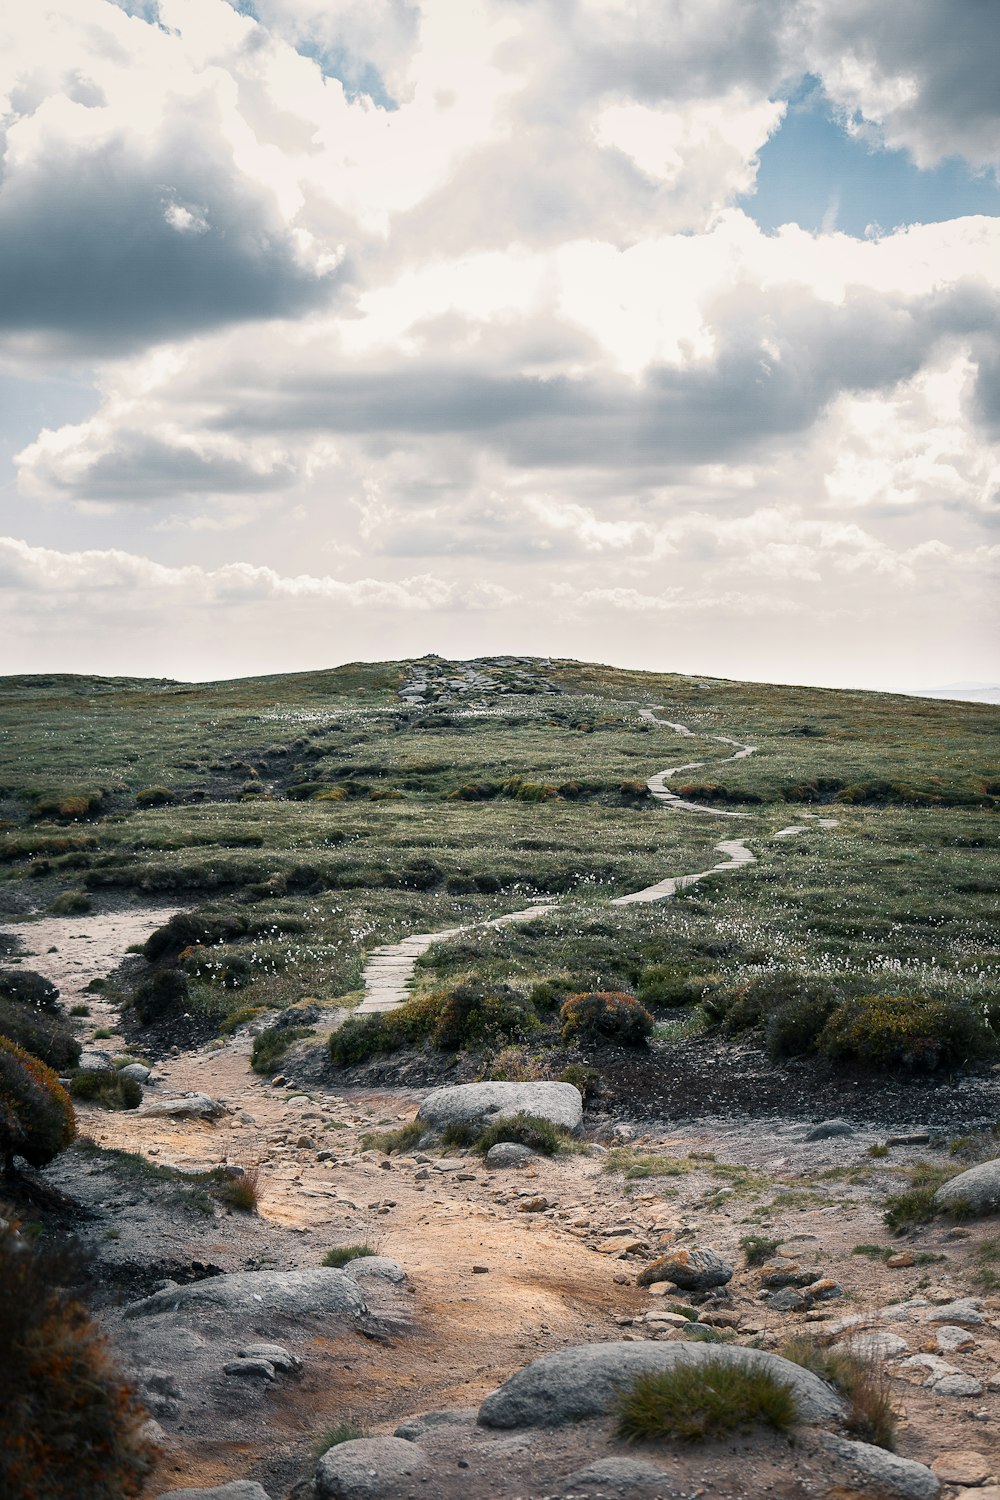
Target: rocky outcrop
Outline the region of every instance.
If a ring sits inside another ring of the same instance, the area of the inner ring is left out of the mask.
[[[548,1120],[555,1125],[574,1132],[581,1127],[583,1116],[582,1094],[571,1084],[554,1082],[510,1083],[506,1082],[486,1082],[438,1089],[429,1094],[419,1108],[417,1120],[439,1131],[450,1125],[468,1125],[484,1128],[499,1118],[524,1113]]]

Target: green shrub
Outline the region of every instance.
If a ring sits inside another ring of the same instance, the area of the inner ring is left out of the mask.
[[[456,1050],[519,1040],[540,1027],[537,1015],[529,1000],[506,986],[487,986],[472,981],[433,996],[437,1006],[437,1014],[431,1037],[434,1046],[442,1050]]]
[[[260,1032],[254,1039],[251,1055],[251,1069],[262,1076],[269,1076],[275,1073],[292,1043],[304,1037],[315,1034],[312,1028],[299,1026],[275,1026]]]
[[[648,967],[641,972],[636,990],[637,999],[647,1007],[661,1006],[674,1007],[692,1004],[700,1000],[705,990],[707,981],[706,976],[692,971],[685,966],[677,964],[662,964]]]
[[[842,992],[829,982],[789,970],[778,970],[761,975],[732,988],[714,992],[706,1001],[706,1010],[727,1032],[734,1033],[765,1026],[771,1016],[779,1012],[788,1012],[788,1039],[794,1035],[797,1017],[807,1013],[810,1008],[825,1009],[828,1015],[831,1008],[843,999]]]
[[[52,1016],[6,1000],[0,1000],[0,1035],[28,1052],[54,1070],[63,1071],[76,1064],[81,1052],[81,1045],[69,1029]]]
[[[145,788],[136,793],[136,803],[138,807],[144,808],[168,805],[176,801],[175,793],[169,788],[157,785]]]
[[[512,1142],[524,1145],[537,1152],[549,1156],[557,1154],[564,1149],[571,1138],[569,1132],[546,1119],[522,1111],[514,1115],[495,1120],[481,1132],[475,1142],[475,1150],[483,1156],[493,1146],[502,1142]]]
[[[187,947],[232,941],[246,933],[247,924],[244,918],[228,913],[175,913],[167,922],[153,932],[143,945],[142,953],[150,963],[166,958],[177,958]]]
[[[139,1020],[145,1025],[155,1021],[168,1012],[185,1009],[190,1001],[187,976],[179,969],[165,969],[156,973],[138,986],[133,996],[133,1004]]]
[[[783,1241],[778,1238],[750,1234],[740,1239],[739,1246],[744,1252],[745,1263],[748,1268],[762,1265],[772,1257]]]
[[[67,914],[82,914],[91,911],[91,901],[85,889],[75,888],[62,893],[54,899],[49,908],[50,912],[60,915]]]
[[[360,1143],[363,1150],[376,1149],[388,1154],[394,1151],[403,1151],[411,1149],[417,1145],[424,1134],[425,1128],[419,1121],[413,1120],[396,1129],[382,1132],[366,1133],[361,1136]]]
[[[350,1016],[339,1029],[331,1034],[329,1041],[330,1060],[335,1067],[350,1067],[396,1050],[389,1029],[385,1026],[382,1013],[356,1017]]]
[[[56,1012],[58,1008],[59,990],[48,980],[34,971],[15,969],[0,971],[0,998],[13,1001],[49,1012]]]
[[[0,1158],[9,1172],[15,1155],[22,1156],[31,1166],[44,1167],[72,1142],[76,1132],[74,1112],[69,1096],[59,1083],[56,1073],[14,1043],[0,1037]]]
[[[562,1040],[567,1044],[579,1039],[590,1040],[611,1039],[630,1046],[641,1046],[646,1044],[653,1031],[655,1018],[630,995],[619,992],[595,992],[575,995],[566,1000],[560,1010]]]
[[[70,1078],[69,1091],[74,1098],[98,1104],[109,1110],[134,1110],[142,1101],[142,1088],[136,1080],[122,1075],[119,1071],[99,1070],[83,1070]]]
[[[48,792],[38,796],[31,807],[30,816],[35,820],[50,819],[61,821],[69,821],[98,814],[103,808],[103,791],[91,788]]]
[[[324,1255],[322,1265],[327,1267],[338,1268],[356,1259],[376,1254],[378,1252],[367,1244],[362,1243],[333,1248]]]
[[[798,1413],[792,1388],[766,1369],[733,1364],[714,1358],[703,1363],[690,1365],[678,1362],[672,1369],[642,1375],[620,1396],[617,1408],[617,1434],[625,1440],[675,1439],[685,1442],[703,1441],[765,1425],[784,1432],[796,1424]]]
[[[332,1448],[346,1442],[369,1438],[369,1432],[350,1421],[342,1421],[326,1429],[317,1437],[312,1446],[312,1456],[317,1461]]]
[[[818,985],[814,993],[806,992],[779,1005],[768,1015],[764,1027],[765,1047],[771,1060],[777,1062],[787,1058],[803,1056],[815,1050],[820,1035],[827,1021],[838,1005],[834,995],[825,993]]]
[[[556,1012],[570,995],[579,992],[580,984],[566,976],[554,976],[533,984],[529,997],[538,1014],[544,1015]]]
[[[108,1344],[94,1321],[66,1289],[81,1273],[65,1251],[25,1240],[14,1223],[0,1219],[0,1346],[5,1351],[0,1366],[0,1493],[15,1500],[130,1500],[139,1495],[154,1455],[141,1430],[147,1415],[114,1365]]]
[[[940,1211],[935,1201],[936,1192],[941,1185],[955,1175],[957,1169],[919,1161],[910,1169],[908,1189],[888,1197],[885,1203],[884,1220],[888,1227],[897,1233],[925,1224],[937,1217]]]
[[[921,996],[873,995],[845,1001],[831,1013],[817,1041],[818,1051],[834,1060],[879,1068],[926,1072],[995,1056],[998,1042],[980,1015],[971,1006],[960,1000]]]

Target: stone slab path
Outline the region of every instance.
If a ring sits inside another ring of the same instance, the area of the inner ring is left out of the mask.
[[[527,908],[482,922],[426,933],[412,935],[398,943],[379,946],[372,953],[363,971],[364,999],[354,1012],[357,1016],[393,1010],[410,998],[410,988],[418,959],[435,943],[446,941],[466,931],[501,927],[515,922],[530,921],[553,910],[560,903],[541,899]],[[611,899],[610,905],[620,906],[662,901],[712,875],[735,870],[755,861],[755,856],[742,840],[721,840],[714,849],[726,857],[702,872],[668,877],[642,890]],[[681,772],[702,767],[707,762],[697,761],[663,769],[645,783],[654,799],[667,807],[713,816],[744,819],[752,815],[725,810],[686,801],[670,789],[666,782]],[[639,717],[684,737],[693,737],[693,731],[685,725],[659,718],[652,709],[641,709]],[[748,758],[756,748],[727,736],[713,735],[704,737],[735,747],[735,753],[716,765]],[[788,838],[805,831],[808,825],[801,822],[777,832],[775,838]],[[825,828],[836,826],[836,820],[816,818],[814,814],[802,814]]]

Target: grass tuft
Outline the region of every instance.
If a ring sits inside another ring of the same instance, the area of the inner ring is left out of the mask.
[[[763,1425],[785,1432],[796,1423],[798,1416],[792,1388],[765,1370],[714,1359],[698,1364],[679,1363],[672,1369],[640,1376],[620,1398],[617,1410],[617,1434],[625,1440],[674,1439],[684,1442],[699,1442]]]
[[[848,1403],[847,1429],[853,1437],[891,1451],[895,1448],[898,1417],[893,1404],[889,1377],[877,1356],[862,1357],[841,1349],[824,1348],[807,1336],[795,1336],[778,1351],[782,1357],[810,1371],[836,1388]]]
[[[366,1243],[336,1247],[328,1251],[323,1258],[322,1265],[326,1267],[339,1268],[358,1258],[374,1255],[378,1253],[374,1248]]]

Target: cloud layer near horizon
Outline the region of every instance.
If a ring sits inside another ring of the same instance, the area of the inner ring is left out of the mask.
[[[426,649],[554,650],[668,665],[682,617],[685,664],[715,670],[831,680],[950,677],[986,671],[1000,453],[1000,221],[985,216],[917,225],[862,240],[795,226],[764,235],[742,204],[801,77],[817,77],[847,130],[929,166],[957,154],[984,171],[1000,164],[1000,123],[992,61],[1000,23],[982,4],[909,0],[885,13],[851,0],[620,4],[615,0],[370,0],[264,0],[238,7],[223,0],[56,0],[0,21],[4,156],[0,195],[0,358],[25,382],[55,372],[95,383],[92,414],[26,432],[16,455],[21,532],[0,547],[0,586],[35,633],[22,663],[57,665],[55,599],[72,606],[67,665],[119,668],[122,619],[141,623],[144,652],[158,630],[191,645],[155,669],[199,674],[197,621],[214,609],[218,671],[255,670],[261,651],[229,607],[257,609],[272,665],[307,665],[345,653],[316,640],[325,620],[352,636],[350,655],[408,654],[414,610],[438,621]],[[875,633],[892,660],[858,667]]]

